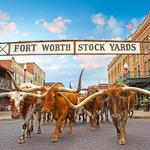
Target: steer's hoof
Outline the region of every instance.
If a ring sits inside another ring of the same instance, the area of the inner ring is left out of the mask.
[[[39,130],[38,129],[37,134],[41,134],[41,130]]]
[[[72,134],[72,130],[68,130],[67,134],[68,132],[68,134]]]
[[[57,141],[58,138],[56,137],[52,137],[51,139],[51,143],[52,141],[53,143]]]
[[[31,134],[29,133],[27,133],[26,138],[31,138]]]
[[[96,125],[96,128],[100,128],[100,125]]]
[[[18,140],[18,144],[22,144],[25,143],[25,139],[23,139],[22,137]]]
[[[33,127],[32,128],[31,126],[30,131],[33,132]]]
[[[120,141],[119,139],[119,144],[121,145],[125,145],[126,143],[125,139],[121,139]]]
[[[91,131],[95,131],[97,129],[93,127],[90,127],[89,130]]]
[[[60,132],[58,135],[58,138],[61,138],[62,136],[62,134]]]

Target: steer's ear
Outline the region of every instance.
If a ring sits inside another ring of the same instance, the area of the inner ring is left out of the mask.
[[[122,90],[119,92],[120,97],[121,96],[126,97],[130,96],[131,92],[132,91]]]

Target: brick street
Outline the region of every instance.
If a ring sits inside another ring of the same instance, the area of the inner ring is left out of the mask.
[[[18,144],[17,142],[19,137],[21,133],[21,127],[22,121],[20,120],[16,120],[0,121],[0,150],[55,150],[149,150],[150,148],[150,119],[131,119],[128,121],[127,128],[127,135],[126,133],[127,140],[127,144],[125,145],[121,145],[117,144],[116,131],[112,123],[102,123],[100,128],[99,129],[98,127],[96,131],[90,131],[88,130],[89,124],[87,123],[84,124],[80,123],[76,124],[74,128],[73,134],[68,135],[66,129],[66,128],[62,130],[63,132],[63,137],[60,139],[55,143],[51,143],[50,141],[50,137],[54,128],[54,127],[53,123],[52,123],[42,126],[42,134],[40,135],[36,134],[35,128],[31,139],[26,139],[26,143],[22,144]]]

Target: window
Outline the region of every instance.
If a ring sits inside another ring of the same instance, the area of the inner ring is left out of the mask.
[[[148,36],[142,41],[145,41],[143,48],[144,46],[144,53],[149,53],[150,51],[150,43],[148,41]]]
[[[150,78],[150,58],[148,61],[148,75]]]
[[[144,66],[144,74],[146,77],[148,72],[147,63],[148,65],[147,61],[145,61]]]
[[[140,65],[138,65],[138,78],[140,78]]]
[[[137,76],[137,68],[134,68],[134,78],[138,77]]]
[[[35,73],[35,81],[37,81],[37,73]]]

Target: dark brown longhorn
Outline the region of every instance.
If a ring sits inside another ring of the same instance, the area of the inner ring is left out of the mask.
[[[73,105],[67,97],[61,93],[61,94],[65,99],[67,101],[71,108],[76,109],[78,109],[84,105],[88,102],[92,100],[98,96],[100,96],[104,99],[103,100],[108,102],[108,107],[110,111],[111,117],[117,132],[118,139],[119,144],[124,145],[126,142],[125,133],[126,125],[128,117],[128,113],[129,109],[128,105],[130,105],[129,99],[129,95],[131,95],[131,91],[145,93],[143,94],[150,95],[150,91],[134,87],[127,87],[129,86],[122,87],[118,86],[117,88],[115,85],[115,87],[107,89],[108,90],[103,90],[93,94],[88,97],[79,104],[77,105]]]

